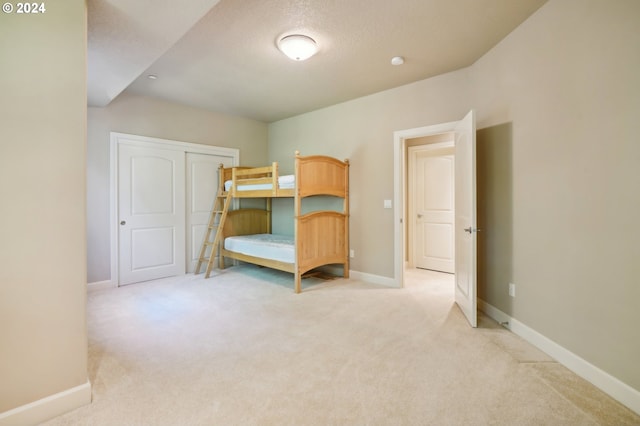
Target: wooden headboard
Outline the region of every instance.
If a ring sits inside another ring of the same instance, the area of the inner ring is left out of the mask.
[[[224,226],[223,233],[224,237],[246,235],[269,233],[271,232],[271,220],[269,211],[260,209],[242,209],[238,210],[232,210],[228,212]]]
[[[349,175],[348,171],[349,165],[348,159],[344,162],[328,156],[302,156],[296,155],[296,163],[295,161],[297,186],[301,197],[312,195],[326,195],[347,198],[349,183],[348,179]]]

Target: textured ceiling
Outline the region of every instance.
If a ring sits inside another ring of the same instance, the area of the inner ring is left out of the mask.
[[[151,65],[191,28],[206,13],[217,4],[219,0],[191,0],[183,2],[177,2],[173,0],[88,0],[88,44],[87,48],[88,66],[87,88],[88,94],[88,105],[93,106],[105,106]]]
[[[495,45],[543,4],[546,0],[222,0],[192,0],[185,2],[150,0],[89,0],[89,105],[106,105],[123,90],[216,111],[270,122],[469,66]],[[320,46],[320,52],[306,62],[293,62],[277,50],[276,43],[281,36],[297,32],[312,36]],[[392,67],[389,60],[396,55],[405,57],[405,65]],[[163,12],[144,15],[143,5]],[[147,74],[157,75],[159,79],[149,80]]]

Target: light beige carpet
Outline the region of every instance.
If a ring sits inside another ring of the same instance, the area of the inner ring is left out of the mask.
[[[45,423],[49,426],[76,425],[640,425],[639,417],[490,319],[481,316],[479,329],[471,329],[452,299],[453,283],[451,275],[415,270],[407,272],[407,289],[391,289],[352,280],[304,279],[302,294],[294,295],[292,275],[249,265],[218,272],[211,279],[190,275],[89,293],[88,303],[90,380],[93,386],[93,403]]]

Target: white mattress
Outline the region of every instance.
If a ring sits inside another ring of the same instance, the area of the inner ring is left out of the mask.
[[[285,175],[278,177],[278,189],[295,189],[295,175]],[[238,191],[261,190],[268,190],[272,189],[272,184],[257,184],[253,185],[238,185],[237,188]],[[229,191],[232,185],[232,180],[225,181],[225,191]]]
[[[224,242],[224,248],[227,250],[247,255],[289,263],[295,263],[295,246],[293,236],[288,236],[273,234],[257,234],[253,235],[227,237]]]

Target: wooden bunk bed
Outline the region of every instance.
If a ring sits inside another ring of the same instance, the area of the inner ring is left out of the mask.
[[[218,197],[220,207],[214,209],[196,270],[197,274],[203,261],[208,261],[206,278],[208,278],[215,255],[219,251],[219,267],[224,268],[224,258],[234,259],[292,273],[294,274],[294,288],[296,293],[300,293],[302,275],[320,266],[338,264],[343,265],[343,277],[349,277],[349,162],[322,155],[302,156],[296,151],[295,158],[295,175],[280,176],[276,161],[267,167],[250,168],[246,167],[220,168]],[[291,238],[271,235],[271,202],[272,198],[294,198],[294,234]],[[340,197],[343,201],[343,211],[323,210],[302,214],[302,199],[313,196],[325,196]],[[266,209],[255,208],[230,210],[231,200],[244,198],[266,198]],[[268,247],[262,254],[255,255],[236,248],[239,241],[254,240]],[[274,244],[280,245],[284,239],[284,256],[271,256],[278,251],[273,248]],[[213,246],[209,257],[203,257],[207,244]],[[214,227],[216,236],[209,242]]]

